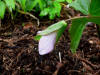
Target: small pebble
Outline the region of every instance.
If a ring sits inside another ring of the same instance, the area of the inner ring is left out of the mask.
[[[93,41],[91,40],[88,42],[91,44],[93,44]]]

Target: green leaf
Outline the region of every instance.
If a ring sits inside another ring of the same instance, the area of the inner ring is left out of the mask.
[[[74,1],[70,4],[68,5],[74,7],[75,9],[80,11],[86,15],[90,14],[89,13],[88,9],[90,4],[90,0],[76,0]]]
[[[54,18],[57,14],[58,18],[60,16],[61,6],[59,2],[55,1],[54,1],[52,5],[52,6],[49,7],[49,13],[48,11],[49,17],[51,20],[54,19]]]
[[[21,0],[17,0],[15,1],[21,3]]]
[[[41,40],[39,39],[43,36],[40,35],[38,35],[34,37],[34,40]]]
[[[88,22],[92,22],[96,24],[100,24],[100,16],[96,16],[98,17],[91,17],[87,18]]]
[[[90,15],[93,16],[100,16],[100,0],[91,0],[89,11]]]
[[[50,8],[49,13],[49,17],[51,20],[54,19],[54,18],[56,14],[56,12],[54,8]]]
[[[40,32],[38,35],[46,35],[53,32],[58,30],[64,26],[68,25],[67,24],[65,21],[61,21],[59,22],[58,22],[50,26],[46,29]]]
[[[40,12],[40,16],[44,16],[48,15],[49,11],[49,8],[46,8]]]
[[[20,0],[21,2],[21,6],[23,10],[25,10],[26,2],[26,0]]]
[[[65,2],[67,0],[55,0],[58,2]]]
[[[87,19],[85,18],[80,18],[72,20],[72,25],[69,31],[70,32],[71,46],[70,45],[72,53],[75,53],[80,41],[80,39],[82,35],[82,33],[86,25],[85,24],[87,23]]]
[[[55,14],[57,14],[58,18],[60,15],[61,7],[60,3],[55,1],[54,4],[53,2]]]
[[[27,0],[26,3],[26,11],[30,11],[35,7],[39,6],[39,7],[42,11],[45,5],[45,1],[43,0]]]
[[[27,0],[26,3],[26,9],[24,10],[29,11],[30,11],[37,5],[38,1],[36,0]]]
[[[41,10],[43,10],[44,5],[44,1],[42,0],[38,0],[38,3]]]
[[[72,3],[72,0],[65,0],[69,3]]]
[[[3,20],[4,17],[6,6],[4,2],[2,1],[0,1],[0,18],[2,18]]]
[[[11,13],[13,9],[14,11],[15,9],[15,0],[5,0],[5,2],[7,6]]]
[[[63,25],[57,32],[56,42],[58,42],[59,39],[65,30],[67,26],[67,24],[65,25]]]
[[[79,18],[72,20],[72,25],[69,31],[70,33],[71,45],[71,49],[72,53],[75,53],[80,41],[80,39],[82,35],[82,33],[85,27],[87,22],[93,22],[97,24],[100,24],[100,17],[99,16],[97,17],[89,17]]]

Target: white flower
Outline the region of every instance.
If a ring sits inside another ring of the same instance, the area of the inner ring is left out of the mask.
[[[68,5],[70,4],[66,5],[67,8],[71,7]]]
[[[39,43],[38,50],[39,48],[39,53],[40,55],[44,55],[49,53],[53,51],[56,41],[56,38],[57,32],[53,32],[47,35],[44,35],[40,38]],[[39,33],[39,32],[38,31],[38,33]]]

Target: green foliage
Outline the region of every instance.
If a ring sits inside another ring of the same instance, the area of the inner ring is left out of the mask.
[[[69,31],[70,32],[71,46],[70,45],[72,53],[75,53],[77,48],[80,41],[81,36],[84,29],[86,25],[85,24],[87,23],[87,19],[85,18],[80,18],[72,20],[72,25]]]
[[[6,4],[6,5],[8,8],[11,13],[13,9],[14,11],[15,9],[15,0],[4,0]]]
[[[91,16],[100,16],[100,6],[99,8],[100,4],[100,0],[91,0],[90,9],[89,7],[89,12]]]
[[[13,10],[23,10],[25,12],[29,12],[34,10],[36,12],[40,12],[40,14],[39,15],[43,17],[43,16],[47,16],[48,15],[50,19],[54,19],[56,16],[60,17],[61,8],[62,8],[61,4],[62,2],[66,2],[70,3],[69,6],[70,6],[81,12],[87,16],[77,18],[73,18],[72,21],[72,25],[70,29],[69,28],[71,43],[71,50],[74,54],[75,53],[80,41],[82,34],[83,30],[85,29],[87,21],[88,22],[93,22],[97,24],[100,24],[100,7],[99,9],[100,0],[73,0],[75,1],[71,0],[0,0],[0,18],[4,19],[4,15],[6,10],[6,7],[11,14]],[[52,25],[46,29],[40,32],[38,36],[37,36],[34,38],[38,40],[43,36],[41,35],[45,35],[56,31],[57,32],[57,36],[56,41],[58,41],[58,40],[66,28],[67,26],[68,25],[64,22],[66,21],[61,21],[57,23]]]
[[[57,31],[64,26],[66,27],[66,25],[67,25],[65,21],[61,21],[59,22],[54,24],[50,26],[46,29],[40,32],[39,35],[46,35],[52,32]]]
[[[26,3],[26,9],[24,10],[29,11],[30,11],[37,5],[37,1],[31,0],[27,0]]]
[[[69,3],[72,3],[72,0],[65,0]]]
[[[7,7],[12,14],[12,10],[15,10],[15,0],[3,0],[1,1],[0,2],[0,18],[3,19],[4,17],[4,15],[6,10]]]
[[[89,17],[87,18],[88,22],[92,22],[96,24],[100,25],[100,16],[96,16],[98,17]]]
[[[2,1],[0,1],[0,16],[3,20],[5,11],[6,6],[4,2]]]
[[[41,17],[46,16],[48,15],[50,19],[54,19],[56,16],[60,17],[61,7],[62,9],[62,7],[60,3],[63,2],[67,2],[71,3],[73,1],[71,0],[1,0],[5,3],[6,7],[7,8],[8,8],[10,12],[11,12],[16,9],[17,10],[18,9],[19,10],[23,10],[25,12],[29,12],[34,10],[36,12],[40,12],[40,15]]]
[[[67,23],[63,24],[63,25],[57,32],[56,42],[58,42],[59,39],[65,30],[67,26]]]
[[[27,11],[25,12],[32,11],[34,7],[35,11],[38,11],[36,10],[40,11],[40,15],[41,17],[49,15],[49,16],[50,19],[54,19],[56,15],[57,16],[60,17],[61,5],[60,3],[62,2],[66,2],[66,0],[17,0],[17,1],[20,5],[22,9],[22,10]],[[67,0],[70,2],[71,2],[71,0]]]
[[[26,1],[28,0],[17,0],[20,4],[23,10],[25,10],[26,6]]]
[[[88,9],[90,2],[90,0],[76,0],[70,4],[69,5],[75,8],[75,9],[80,11],[86,15],[88,15],[89,11],[88,13]]]
[[[88,22],[93,22],[97,24],[100,24],[100,12],[99,14],[100,10],[99,5],[100,4],[100,0],[76,0],[69,5],[75,8],[75,9],[80,11],[86,15],[90,15],[92,16],[82,17],[84,18],[79,18],[72,20],[72,25],[69,32],[70,32],[71,46],[71,50],[73,53],[77,51],[76,50],[79,44],[81,36],[82,36],[82,33],[86,25],[84,25]]]
[[[53,32],[57,32],[56,42],[57,42],[63,33],[67,26],[67,23],[65,21],[61,21],[59,22],[54,24],[50,26],[46,29],[42,31],[39,33],[38,34],[38,35],[34,37],[35,40],[39,40],[43,35],[45,35],[49,34]]]
[[[100,25],[100,7],[99,9],[100,0],[75,0],[75,1],[69,4],[71,6],[77,10],[78,10],[84,14],[86,15],[86,16],[74,18],[72,18],[72,24],[70,29],[69,30],[71,43],[70,46],[72,53],[75,53],[77,48],[78,48],[78,44],[79,45],[83,30],[85,29],[87,23],[89,22],[93,22]],[[44,35],[45,35],[50,33],[56,31],[58,32],[57,37],[59,37],[60,37],[62,33],[63,33],[67,26],[65,22],[63,20],[63,23],[59,22],[54,25],[51,26],[46,29],[39,34]],[[49,13],[49,9],[45,9],[42,13],[46,15]],[[58,41],[59,38],[56,40]],[[64,22],[65,25],[63,25]]]
[[[55,19],[54,18],[56,15],[57,13],[58,18],[60,16],[61,6],[59,1],[55,1],[51,2],[51,4],[49,4],[49,5],[47,8],[43,8],[45,9],[41,11],[40,16],[45,16],[49,14],[49,18],[51,19]]]

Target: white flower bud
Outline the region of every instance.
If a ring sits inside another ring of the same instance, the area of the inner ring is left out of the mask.
[[[71,7],[68,5],[70,4],[66,5],[66,9],[67,8]]]
[[[44,55],[50,53],[52,51],[53,51],[56,41],[56,38],[57,32],[53,32],[47,35],[43,35],[39,41],[39,47],[38,45],[39,50],[39,54],[42,55]]]

